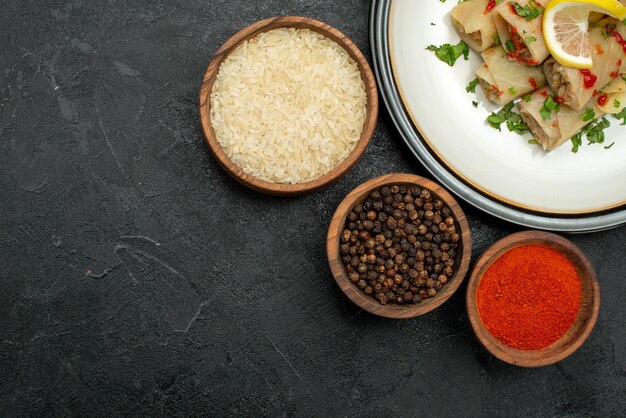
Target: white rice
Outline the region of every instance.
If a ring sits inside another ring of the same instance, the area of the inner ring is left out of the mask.
[[[219,143],[229,158],[246,173],[269,182],[280,183],[303,183],[324,175],[345,159],[354,148],[361,135],[365,121],[367,100],[365,86],[356,63],[337,43],[315,32],[305,29],[288,28],[264,32],[239,46],[222,62],[211,92],[211,122]]]

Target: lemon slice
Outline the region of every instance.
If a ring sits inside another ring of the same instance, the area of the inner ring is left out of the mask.
[[[621,20],[626,19],[626,7],[617,0],[552,0],[544,10],[543,19],[543,33],[548,50],[559,63],[567,67],[585,69],[591,68],[593,64],[591,52],[589,45],[588,22],[590,12],[597,12],[611,16]]]

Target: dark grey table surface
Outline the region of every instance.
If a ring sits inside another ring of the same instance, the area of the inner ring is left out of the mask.
[[[318,193],[291,199],[266,197],[239,186],[220,169],[203,142],[197,114],[199,83],[214,52],[230,35],[250,23],[274,15],[303,15],[323,20],[348,34],[369,58],[368,29],[369,0],[165,1],[5,1],[0,4],[0,415],[77,415],[398,416],[618,416],[626,410],[626,228],[571,237],[588,255],[597,270],[602,290],[602,307],[596,329],[580,350],[560,364],[538,369],[522,369],[505,364],[488,354],[475,339],[465,314],[464,287],[437,311],[416,319],[396,321],[375,317],[358,309],[341,294],[328,269],[325,254],[326,228],[337,204],[358,183],[390,171],[429,175],[409,154],[382,107],[376,133],[363,159],[344,179]],[[474,260],[490,243],[520,229],[464,205],[473,231]]]

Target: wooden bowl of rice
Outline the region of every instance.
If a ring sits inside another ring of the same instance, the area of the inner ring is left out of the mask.
[[[365,150],[374,132],[378,113],[378,98],[375,80],[369,65],[359,49],[340,31],[324,23],[304,17],[274,17],[252,24],[231,37],[218,51],[206,71],[200,93],[200,118],[206,142],[219,164],[236,180],[254,190],[273,195],[289,196],[314,191],[340,178],[355,165]]]

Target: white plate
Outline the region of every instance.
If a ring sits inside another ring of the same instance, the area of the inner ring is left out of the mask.
[[[449,12],[458,3],[452,0],[442,4],[434,1],[392,0],[389,23],[389,42],[393,73],[406,110],[426,143],[450,170],[478,190],[499,201],[531,211],[556,214],[585,214],[614,208],[626,203],[626,129],[614,117],[608,117],[612,125],[606,132],[605,144],[583,145],[576,154],[572,153],[569,142],[547,154],[539,146],[526,143],[531,136],[520,136],[507,130],[503,123],[502,132],[495,131],[485,123],[486,116],[498,108],[485,99],[478,86],[476,95],[467,93],[464,87],[475,78],[474,73],[480,62],[479,53],[471,52],[468,62],[460,58],[454,67],[450,67],[424,48],[431,44],[458,43],[459,39],[450,23]],[[479,102],[478,109],[472,106],[473,99]],[[615,141],[610,150],[603,147]]]

